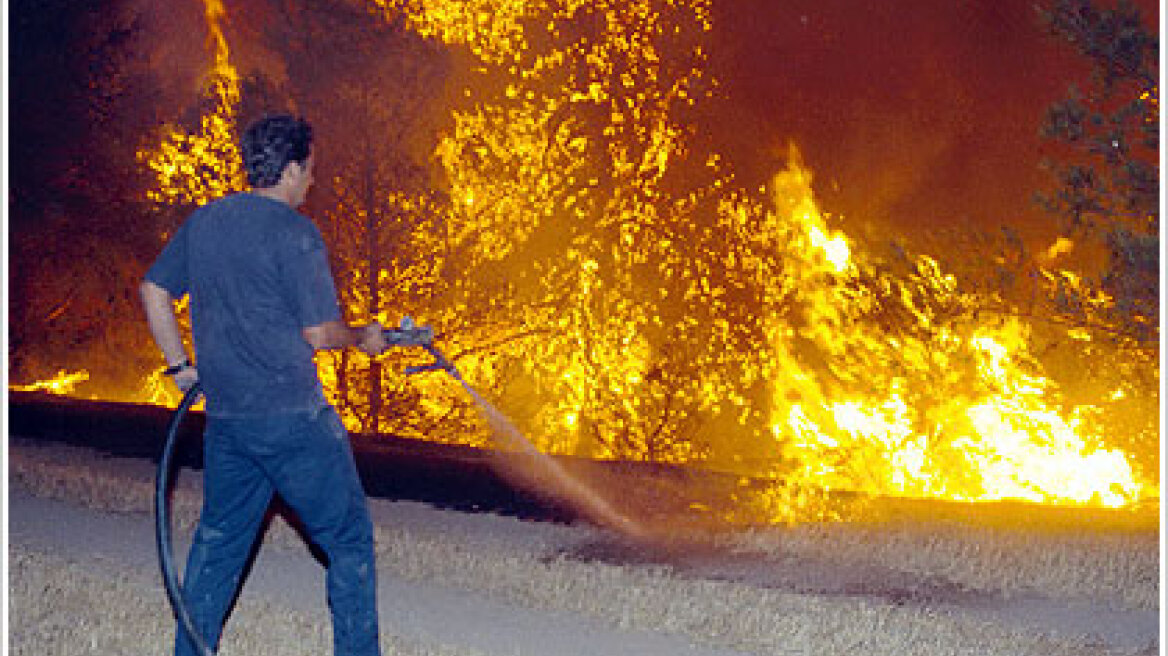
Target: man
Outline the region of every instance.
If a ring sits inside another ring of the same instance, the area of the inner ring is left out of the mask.
[[[325,397],[313,360],[315,350],[356,347],[373,356],[388,348],[379,323],[358,327],[343,323],[322,237],[316,226],[297,211],[313,181],[312,129],[304,120],[282,115],[264,118],[247,128],[240,144],[251,192],[228,196],[196,210],[174,235],[145,277],[140,290],[150,328],[177,385],[186,391],[198,381],[205,396],[207,423],[204,438],[204,504],[185,570],[183,595],[195,625],[211,647],[217,646],[227,611],[239,587],[242,572],[274,491],[292,508],[328,559],[327,584],[336,656],[379,655],[373,531],[345,429]],[[197,369],[188,357],[176,322],[173,301],[189,294]],[[180,623],[176,638],[175,655],[194,655],[195,647]]]

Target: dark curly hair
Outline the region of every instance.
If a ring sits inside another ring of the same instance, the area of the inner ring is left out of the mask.
[[[242,156],[248,182],[252,187],[259,188],[271,187],[278,183],[287,164],[293,161],[303,165],[310,154],[313,134],[311,125],[303,119],[284,114],[267,116],[253,123],[245,130],[241,142]]]

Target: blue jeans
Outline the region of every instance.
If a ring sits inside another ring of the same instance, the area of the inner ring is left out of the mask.
[[[331,406],[316,410],[273,415],[241,417],[208,417],[204,440],[204,503],[184,573],[183,595],[195,626],[213,648],[217,647],[227,611],[239,587],[241,576],[274,492],[278,493],[299,517],[310,537],[328,557],[327,588],[336,656],[379,656],[373,531],[364,494],[355,467],[347,432]],[[197,652],[180,622],[175,645],[175,656],[194,656]]]

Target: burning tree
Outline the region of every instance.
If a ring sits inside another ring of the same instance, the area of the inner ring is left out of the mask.
[[[351,321],[377,320],[391,326],[405,313],[434,322],[445,318],[432,302],[442,281],[437,277],[443,261],[444,198],[433,191],[425,159],[432,144],[431,105],[443,87],[444,58],[441,52],[399,24],[371,21],[368,13],[343,2],[311,4],[284,2],[276,4],[281,20],[269,28],[270,47],[294,73],[277,93],[313,120],[320,152],[318,181],[310,207],[330,245],[341,303]],[[326,385],[350,426],[369,433],[388,432],[414,436],[437,430],[432,418],[418,411],[421,393],[399,373],[401,366],[384,366],[381,360],[344,352],[322,355],[320,365]]]
[[[1160,439],[1159,410],[1160,180],[1159,43],[1137,8],[1123,0],[1113,9],[1102,8],[1090,0],[1060,0],[1040,10],[1040,18],[1050,34],[1073,47],[1091,68],[1085,90],[1071,85],[1067,98],[1050,106],[1040,131],[1043,137],[1060,148],[1058,158],[1047,163],[1056,181],[1053,190],[1039,196],[1045,208],[1061,220],[1066,236],[1061,245],[1101,252],[1100,262],[1084,271],[1043,271],[1050,284],[1053,316],[1073,326],[1075,353],[1058,364],[1081,383],[1082,395],[1109,396],[1107,425],[1116,442],[1150,464],[1157,462]],[[1102,359],[1112,364],[1106,367],[1096,366]]]
[[[1071,398],[1033,347],[1043,323],[921,253],[880,259],[848,240],[836,219],[820,211],[796,148],[764,188],[742,188],[733,169],[695,127],[695,115],[718,90],[705,65],[711,8],[705,0],[382,2],[368,5],[386,20],[379,24],[347,3],[273,3],[281,20],[269,23],[269,53],[296,74],[241,87],[224,47],[218,49],[200,116],[172,130],[142,159],[160,178],[159,202],[183,204],[237,187],[226,149],[236,118],[290,103],[316,123],[322,152],[312,208],[332,248],[343,303],[350,319],[392,322],[406,312],[436,326],[441,344],[472,384],[501,406],[545,452],[701,465],[743,475],[743,508],[771,518],[800,516],[817,490],[981,500],[1006,498],[1119,505],[1153,493],[1099,426],[1113,387]],[[467,400],[441,376],[402,378],[400,355],[372,363],[350,353],[320,360],[321,375],[352,428],[487,445],[491,433],[470,414]],[[1082,326],[1068,320],[1058,327],[1077,344]],[[206,17],[217,35],[218,3],[208,0]]]
[[[1091,419],[1097,407],[1066,405],[1029,350],[1034,328],[1017,316],[984,320],[984,302],[931,258],[906,255],[907,273],[855,253],[845,236],[828,228],[811,195],[809,174],[794,155],[765,196],[739,188],[715,151],[702,151],[686,114],[714,88],[703,72],[702,34],[710,27],[703,3],[510,3],[414,5],[382,2],[387,11],[404,13],[416,28],[467,50],[478,59],[438,151],[451,191],[453,225],[463,226],[459,243],[470,246],[454,306],[491,308],[504,330],[463,335],[470,343],[501,344],[469,370],[476,381],[490,383],[546,451],[703,464],[818,488],[969,499],[1012,497],[1120,504],[1140,494],[1123,454],[1104,447]],[[495,340],[501,334],[531,338]]]
[[[1096,287],[1113,298],[1107,317],[1132,339],[1147,342],[1158,341],[1159,313],[1159,92],[1158,39],[1148,31],[1138,10],[1125,0],[1114,10],[1099,9],[1089,0],[1061,0],[1040,14],[1051,33],[1073,45],[1091,63],[1090,89],[1085,93],[1072,85],[1067,99],[1050,106],[1041,135],[1069,147],[1065,161],[1049,164],[1060,186],[1041,199],[1051,212],[1065,219],[1072,236],[1103,240],[1108,254],[1107,268]],[[1098,304],[1082,303],[1067,309],[1082,312]]]
[[[1116,339],[1152,347],[1159,336],[1159,97],[1158,40],[1149,33],[1138,10],[1128,2],[1121,2],[1116,10],[1101,10],[1088,0],[1062,0],[1040,14],[1050,33],[1073,45],[1091,64],[1090,88],[1085,94],[1073,85],[1066,99],[1051,106],[1042,126],[1042,136],[1065,147],[1063,160],[1047,162],[1059,185],[1050,193],[1039,196],[1046,209],[1061,218],[1070,237],[1103,244],[1107,262],[1098,278],[1060,288],[1059,309],[1088,325],[1106,324]]]
[[[750,305],[726,302],[734,289],[748,284],[760,263],[748,259],[728,267],[721,261],[726,250],[747,251],[754,237],[731,211],[722,232],[699,216],[716,214],[718,189],[726,181],[716,162],[690,153],[687,111],[711,89],[702,71],[702,35],[709,27],[705,3],[536,3],[503,11],[491,4],[493,22],[480,26],[450,5],[415,14],[399,7],[419,29],[465,47],[480,61],[464,81],[467,101],[453,108],[454,127],[437,147],[453,200],[451,223],[458,226],[461,280],[451,291],[452,306],[487,309],[460,339],[490,345],[490,361],[469,369],[505,397],[525,401],[508,407],[547,450],[602,456],[684,462],[708,456],[715,419],[745,405],[731,380],[754,358],[744,339],[760,325]]]
[[[230,60],[230,52],[222,24],[225,17],[225,10],[220,0],[204,0],[204,11],[214,58],[205,78],[203,94],[190,118],[198,127],[192,130],[183,125],[164,125],[165,137],[157,150],[142,150],[139,155],[148,168],[156,174],[159,184],[148,192],[148,198],[160,204],[189,209],[244,188],[245,183],[236,130],[236,113],[240,100],[240,82],[238,72]]]

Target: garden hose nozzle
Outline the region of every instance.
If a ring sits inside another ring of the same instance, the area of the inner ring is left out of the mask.
[[[433,342],[434,334],[433,329],[429,326],[417,326],[411,317],[407,316],[402,318],[401,325],[395,328],[388,328],[383,331],[385,339],[390,346],[399,347],[426,346]]]
[[[404,371],[405,375],[410,375],[432,371],[444,371],[458,381],[463,382],[462,376],[455,367],[433,344],[434,333],[432,327],[416,325],[411,317],[407,316],[402,319],[400,327],[385,329],[384,333],[386,341],[392,346],[401,347],[419,346],[424,348],[434,357],[434,361],[428,364],[407,367]]]

